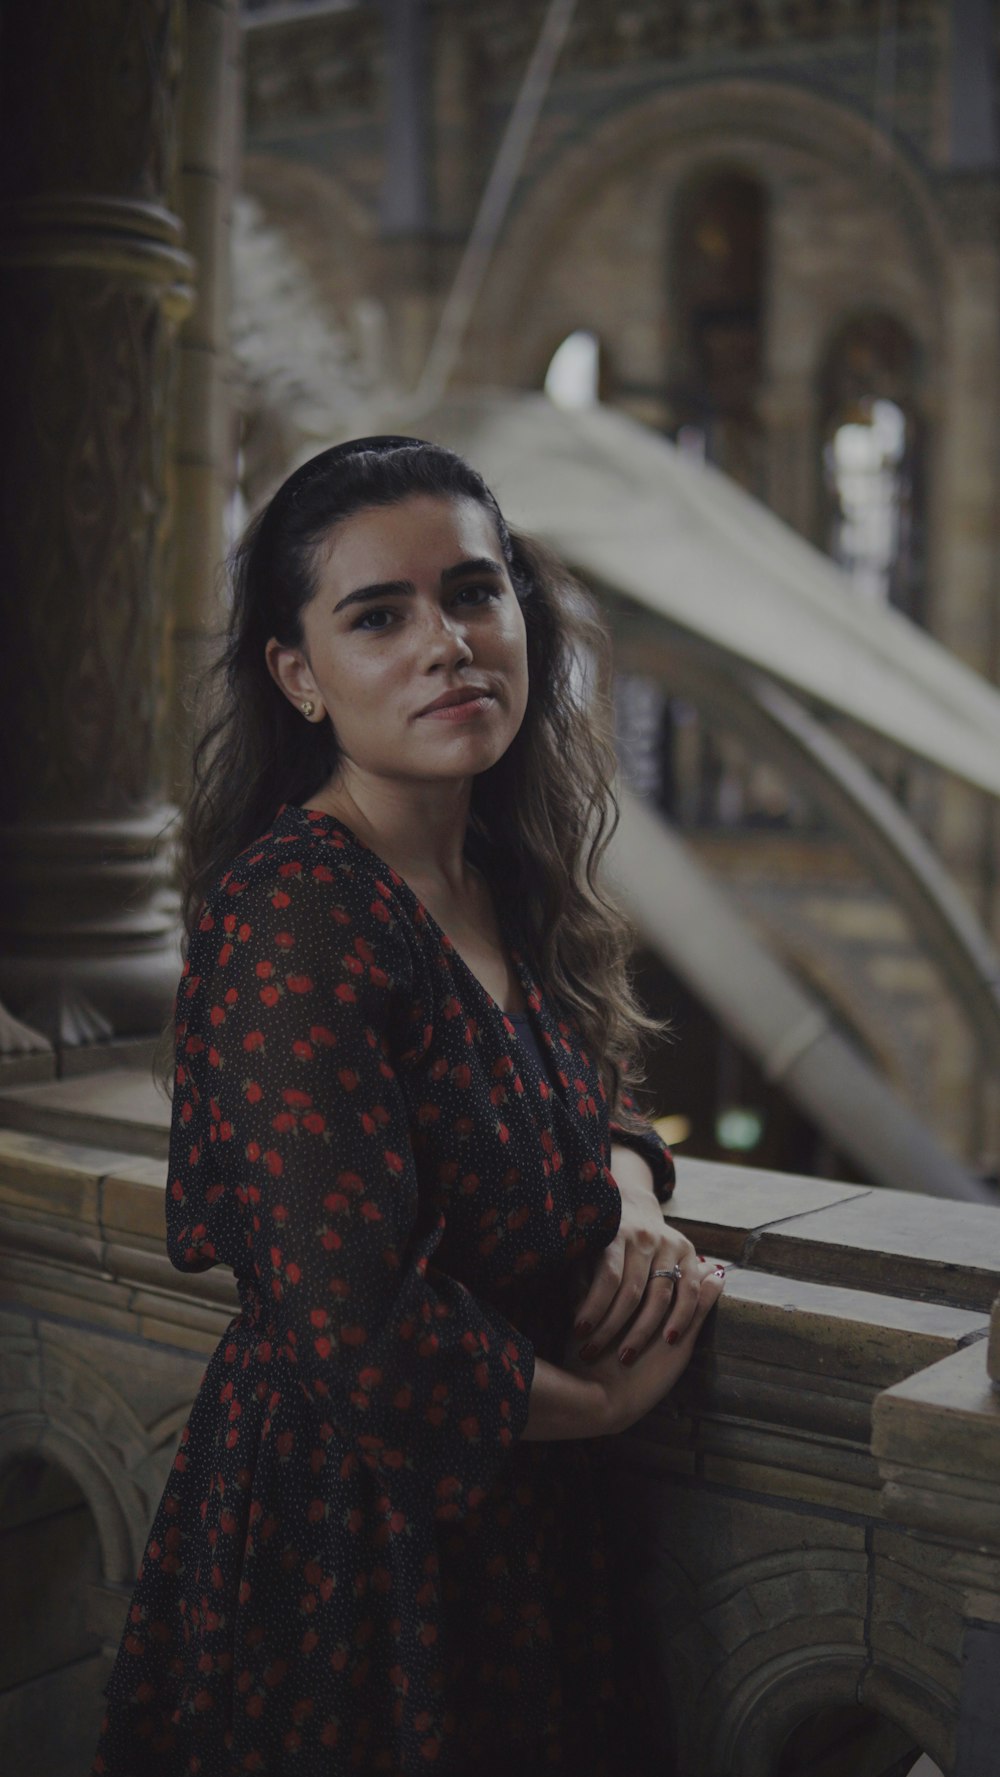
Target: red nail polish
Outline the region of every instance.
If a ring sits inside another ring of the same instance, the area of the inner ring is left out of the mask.
[[[583,1338],[592,1331],[592,1323],[587,1320],[583,1320],[576,1324],[574,1331],[579,1337]]]
[[[697,1255],[700,1262],[705,1262],[705,1255]]]
[[[590,1361],[597,1357],[598,1353],[598,1348],[592,1344],[588,1344],[581,1347],[580,1356],[584,1361]]]
[[[627,1367],[633,1363],[636,1355],[634,1348],[628,1347],[624,1347],[620,1354],[620,1362]]]
[[[666,1335],[666,1341],[670,1346],[677,1342],[678,1335],[677,1328],[670,1328]]]

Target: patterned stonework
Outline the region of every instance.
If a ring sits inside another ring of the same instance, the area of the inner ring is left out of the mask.
[[[347,116],[374,110],[384,81],[383,33],[380,9],[356,8],[342,15],[315,20],[304,19],[291,26],[279,25],[276,30],[250,31],[245,38],[247,119],[249,131],[267,133],[303,116],[327,116],[341,124]]]
[[[559,75],[643,74],[650,62],[677,62],[713,55],[780,52],[790,47],[830,48],[858,43],[871,61],[871,40],[880,28],[881,10],[870,0],[682,0],[668,5],[656,0],[615,7],[602,0],[581,0],[560,60]],[[345,112],[367,114],[378,106],[384,81],[384,38],[379,8],[369,6],[311,19],[289,7],[290,17],[247,32],[248,125],[252,133],[267,133],[300,118],[325,116],[339,125]],[[471,46],[481,103],[495,103],[495,89],[520,80],[538,38],[545,9],[542,0],[502,8],[480,0],[436,0],[427,10],[438,40],[460,29]],[[935,0],[898,0],[893,10],[894,41],[937,30]]]
[[[12,7],[4,20],[4,136],[16,148],[0,164],[0,191],[21,198],[46,191],[114,193],[124,198],[173,207],[178,149],[177,101],[180,87],[184,0],[39,0],[30,6]]]
[[[12,455],[3,494],[4,520],[13,557],[9,571],[24,593],[5,697],[10,731],[34,762],[31,771],[8,774],[4,799],[10,813],[43,805],[50,814],[126,812],[159,791],[163,659],[162,556],[167,505],[166,450],[173,330],[157,291],[123,285],[83,269],[62,275],[12,277],[5,312],[21,347],[8,366],[10,395],[21,417],[19,450]]]
[[[871,38],[879,26],[879,8],[863,0],[751,0],[751,4],[722,0],[682,0],[667,6],[653,0],[622,7],[609,7],[604,0],[583,0],[571,30],[563,67],[601,72],[650,59],[667,60],[731,50],[773,49],[792,43],[827,43],[843,37]],[[540,5],[519,8],[515,27],[507,14],[478,0],[461,8],[470,27],[488,43],[493,71],[517,66],[530,51],[545,8]],[[908,31],[933,24],[933,0],[900,0],[894,10],[896,31]],[[439,0],[438,13],[449,11],[449,0]]]

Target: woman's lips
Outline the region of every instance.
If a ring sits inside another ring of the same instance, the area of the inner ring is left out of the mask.
[[[475,718],[494,706],[495,698],[493,694],[488,693],[480,696],[430,709],[423,712],[421,719],[435,719],[453,722],[458,722]]]

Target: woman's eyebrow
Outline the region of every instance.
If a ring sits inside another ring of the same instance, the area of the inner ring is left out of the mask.
[[[503,567],[492,559],[487,557],[465,559],[442,571],[441,579],[443,583],[449,583],[455,579],[474,573],[489,573],[499,576],[503,574]]]
[[[337,614],[348,605],[380,598],[403,595],[416,595],[416,586],[409,579],[376,583],[355,589],[344,597],[333,609],[333,614]],[[503,573],[503,567],[490,557],[466,558],[443,570],[441,574],[441,584],[448,584],[457,579],[475,573],[488,573],[500,577]]]

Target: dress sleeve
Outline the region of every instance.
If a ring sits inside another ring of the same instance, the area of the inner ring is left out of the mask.
[[[676,1180],[675,1168],[672,1153],[649,1122],[641,1131],[619,1124],[612,1118],[610,1122],[610,1138],[613,1143],[631,1147],[649,1162],[652,1170],[654,1193],[660,1204],[666,1204],[672,1196]],[[622,1087],[619,1096],[620,1107],[635,1117],[641,1116],[630,1093]]]
[[[534,1347],[504,1316],[431,1264],[445,1228],[445,1211],[418,1188],[407,1103],[396,1067],[408,1064],[402,1037],[422,1027],[427,1010],[414,995],[414,954],[394,911],[391,891],[374,877],[347,876],[309,855],[282,862],[205,906],[178,1001],[191,1008],[178,1030],[167,1215],[169,1256],[178,1268],[201,1269],[219,1256],[219,1233],[246,1245],[233,1264],[255,1279],[272,1343],[360,1461],[381,1475],[431,1490],[434,1516],[459,1519],[484,1497],[493,1469],[525,1428],[534,1366]]]

